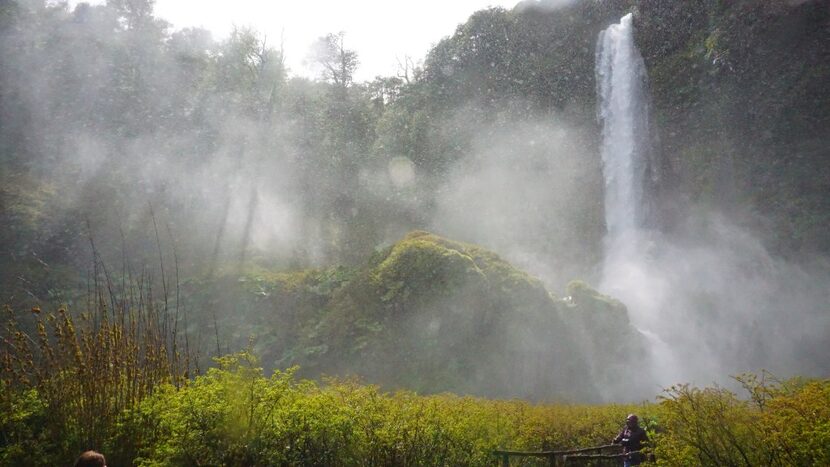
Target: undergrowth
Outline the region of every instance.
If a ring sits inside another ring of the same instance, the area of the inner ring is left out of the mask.
[[[722,388],[671,387],[655,404],[615,405],[532,404],[521,400],[492,400],[448,394],[425,396],[406,391],[390,393],[354,380],[327,379],[319,382],[298,379],[293,368],[266,375],[251,352],[236,353],[216,359],[216,366],[201,375],[188,374],[188,358],[174,348],[171,328],[162,311],[149,307],[96,313],[74,317],[64,309],[42,318],[38,309],[34,334],[24,331],[10,309],[2,340],[0,398],[0,465],[67,465],[84,449],[104,451],[111,466],[221,465],[226,466],[287,465],[351,466],[356,465],[492,465],[498,461],[492,451],[501,448],[520,450],[561,449],[605,445],[615,435],[627,413],[637,412],[649,431],[658,465],[830,465],[830,381],[775,380],[768,375],[739,377],[747,392],[744,398]]]

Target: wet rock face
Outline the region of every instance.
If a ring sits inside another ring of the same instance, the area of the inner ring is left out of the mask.
[[[636,41],[644,57],[649,76],[656,126],[660,140],[664,184],[689,201],[743,214],[740,221],[762,234],[770,247],[788,255],[830,251],[830,236],[818,224],[830,211],[826,195],[830,166],[825,149],[830,138],[830,97],[822,90],[830,78],[830,53],[825,45],[830,38],[827,24],[830,12],[822,1],[770,2],[663,2],[648,0],[640,1],[635,19]]]

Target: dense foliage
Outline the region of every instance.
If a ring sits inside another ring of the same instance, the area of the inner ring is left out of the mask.
[[[168,327],[169,321],[152,303],[145,290],[135,290],[138,303],[123,301],[111,309],[105,301],[97,302],[95,312],[74,317],[64,309],[42,318],[40,308],[30,310],[36,317],[35,331],[28,331],[11,309],[7,308],[0,349],[0,391],[3,416],[0,461],[5,465],[62,465],[71,451],[83,446],[100,445],[104,442],[124,446],[113,459],[117,463],[126,462],[136,454],[135,450],[151,432],[143,431],[146,427],[125,426],[126,417],[162,384],[171,384],[178,388],[188,383],[191,365],[185,338],[180,340],[177,329]]]
[[[647,64],[664,161],[666,182],[698,204],[723,208],[763,234],[769,246],[789,256],[828,250],[827,224],[830,165],[827,156],[830,121],[830,97],[825,89],[830,77],[830,52],[822,45],[830,41],[830,33],[826,26],[830,13],[822,1],[742,1],[728,2],[704,0],[670,2],[650,1],[638,2],[637,40]]]
[[[745,375],[737,379],[742,382],[747,394],[742,398],[731,392],[718,387],[701,389],[685,385],[669,388],[661,401],[662,425],[663,431],[658,439],[657,451],[671,465],[825,465],[830,459],[830,450],[827,445],[830,410],[830,384],[826,381],[767,381],[754,375]]]
[[[455,241],[417,230],[386,249],[377,252],[361,267],[276,273],[260,270],[239,274],[234,272],[183,284],[182,291],[194,307],[192,322],[211,322],[213,314],[219,316],[215,326],[224,333],[218,347],[224,350],[251,346],[270,368],[298,364],[304,377],[316,377],[322,374],[356,374],[385,387],[400,387],[426,392],[448,391],[500,397],[541,398],[555,396],[562,399],[588,401],[613,393],[635,398],[650,388],[651,376],[644,369],[638,381],[624,381],[627,363],[617,357],[621,352],[638,361],[645,360],[644,338],[630,325],[625,307],[576,280],[569,285],[565,299],[550,294],[539,280],[514,267],[495,254],[479,246]],[[221,313],[232,308],[236,313]]]
[[[83,432],[90,419],[69,417],[66,411],[53,411],[62,402],[30,385],[3,381],[0,456],[1,465],[66,465],[81,449],[94,448],[105,451],[114,465],[493,465],[495,448],[523,450],[558,449],[604,445],[614,435],[626,413],[638,412],[653,441],[651,446],[660,465],[750,466],[821,465],[828,461],[830,386],[827,381],[794,381],[771,383],[744,376],[748,399],[719,388],[700,389],[683,386],[668,389],[661,402],[630,406],[621,405],[591,406],[554,404],[533,405],[522,401],[499,401],[449,395],[420,396],[411,392],[386,393],[354,381],[330,380],[321,384],[294,378],[295,368],[265,376],[250,353],[241,353],[218,359],[218,367],[180,387],[165,383],[155,386],[151,394],[125,408],[117,418],[107,420],[94,437],[81,438],[66,436],[68,429]],[[108,385],[104,396],[117,397],[114,387]],[[61,379],[60,371],[45,376]]]

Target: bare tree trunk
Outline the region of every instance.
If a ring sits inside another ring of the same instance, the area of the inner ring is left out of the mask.
[[[242,269],[246,258],[246,252],[251,239],[251,232],[255,218],[259,200],[258,191],[255,184],[251,189],[251,194],[249,200],[247,217],[242,237],[242,241],[239,259],[239,268]]]

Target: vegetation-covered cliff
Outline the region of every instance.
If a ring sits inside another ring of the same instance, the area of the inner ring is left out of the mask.
[[[375,254],[365,265],[354,269],[338,268],[320,271],[232,274],[214,279],[192,282],[184,287],[185,296],[192,297],[195,322],[209,323],[213,314],[218,315],[219,349],[243,348],[251,335],[253,350],[273,367],[299,365],[302,376],[354,374],[387,387],[408,388],[428,392],[448,391],[492,396],[573,400],[597,399],[628,386],[632,398],[648,381],[644,338],[630,326],[624,305],[597,293],[581,282],[572,283],[564,300],[551,295],[540,281],[516,269],[493,253],[477,246],[448,240],[425,232],[412,232],[399,242]],[[642,381],[634,383],[625,379],[631,360],[639,362]]]
[[[692,201],[737,214],[776,250],[789,255],[810,255],[817,252],[826,253],[830,245],[826,228],[830,204],[830,168],[827,155],[830,139],[830,95],[825,91],[830,80],[830,52],[825,45],[830,41],[830,10],[824,1],[659,2],[642,2],[637,19],[638,39],[649,70],[656,125],[660,133],[661,147],[668,167],[667,182]]]

